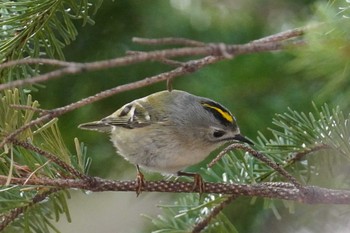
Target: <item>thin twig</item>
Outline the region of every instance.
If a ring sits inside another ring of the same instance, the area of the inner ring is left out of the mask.
[[[85,71],[84,66],[79,64],[71,64],[71,65],[51,72],[45,73],[47,74],[38,75],[32,78],[22,79],[2,84],[0,84],[0,91],[2,90],[9,89],[21,86],[28,85],[29,85],[42,82],[55,79],[63,76],[64,75],[81,73]]]
[[[301,184],[291,175],[282,167],[271,160],[265,155],[264,154],[257,151],[248,146],[242,144],[234,143],[233,143],[222,150],[208,165],[208,168],[212,166],[226,154],[230,151],[236,149],[241,149],[249,153],[255,157],[256,158],[263,162],[273,169],[278,172],[289,181],[293,184],[299,189],[301,190],[303,189],[303,185]]]
[[[208,227],[209,222],[215,217],[228,205],[234,200],[238,197],[236,195],[232,195],[228,197],[225,200],[215,207],[213,209],[206,217],[197,223],[195,225],[192,231],[192,233],[200,233],[207,225]]]
[[[42,113],[48,112],[47,110],[34,107],[25,105],[18,105],[12,104],[9,106],[15,109],[22,110],[29,110]]]
[[[160,62],[166,65],[168,65],[174,67],[179,67],[184,65],[186,63],[178,61],[169,59],[162,59],[158,61],[160,61]]]
[[[66,66],[79,65],[83,63],[70,62],[59,60],[54,59],[38,58],[25,58],[23,59],[13,61],[9,61],[5,63],[0,64],[0,69],[2,69],[14,66],[28,64],[41,64],[57,66],[66,67]]]
[[[292,156],[287,162],[288,163],[292,163],[298,161],[299,161],[305,157],[307,155],[314,152],[321,150],[327,149],[331,149],[332,148],[328,145],[324,144],[318,144],[314,146],[314,147],[306,149],[306,150],[295,153]]]
[[[282,32],[269,36],[256,40],[252,41],[254,42],[263,43],[269,43],[274,42],[281,41],[293,38],[296,38],[301,36],[304,35],[305,31],[305,28],[296,28],[294,29],[293,29]]]
[[[174,60],[164,58],[160,58],[160,59],[155,60],[158,61],[164,64],[169,65],[175,67],[179,67],[185,64],[183,63],[185,62],[181,62]],[[132,51],[130,50],[125,53],[128,55],[133,55],[142,53],[146,53],[148,52],[140,51]]]
[[[173,38],[175,37],[167,38],[161,38],[157,39],[151,38],[147,38],[133,37],[132,40],[135,43],[149,45],[177,45],[188,46],[203,47],[207,45],[206,43],[189,39],[185,38]]]

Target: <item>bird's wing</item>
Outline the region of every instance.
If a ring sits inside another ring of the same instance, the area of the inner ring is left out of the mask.
[[[118,126],[128,128],[134,128],[143,127],[148,125],[152,123],[151,121],[151,117],[148,111],[141,104],[136,102],[132,102],[132,103],[126,105],[121,108],[111,115],[101,120],[102,123],[113,126]]]

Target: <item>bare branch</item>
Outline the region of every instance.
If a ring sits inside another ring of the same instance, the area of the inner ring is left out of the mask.
[[[304,203],[313,204],[350,204],[350,191],[346,190],[339,190],[323,188],[315,186],[303,186],[303,192],[290,183],[278,182],[267,182],[256,184],[219,183],[205,182],[205,189],[204,193],[238,195],[238,196],[260,197],[287,200],[291,200]],[[10,185],[23,185],[25,181],[27,186],[39,186],[60,188],[79,189],[96,192],[113,191],[128,191],[135,192],[137,185],[136,181],[116,181],[103,179],[95,177],[90,177],[90,179],[78,180],[80,179],[53,179],[32,177],[32,179],[20,178],[12,178]],[[145,181],[142,192],[157,192],[180,193],[191,193],[198,192],[198,188],[193,190],[193,182],[163,181]],[[7,176],[0,176],[0,185],[6,184]]]
[[[13,61],[9,61],[5,63],[0,64],[0,69],[2,69],[10,67],[19,65],[32,64],[39,64],[46,65],[59,66],[63,67],[75,65],[81,65],[82,63],[69,62],[65,61],[58,60],[54,59],[38,58],[26,58],[22,59]]]
[[[36,77],[30,78],[17,80],[10,82],[2,84],[0,84],[0,91],[3,90],[12,88],[20,86],[29,85],[46,81],[50,80],[55,79],[64,75],[69,74],[75,74],[79,73],[84,72],[84,68],[82,65],[76,64],[72,64],[64,68],[60,69],[44,74],[35,76]]]
[[[185,38],[172,38],[174,37],[167,38],[153,39],[147,38],[133,37],[132,40],[135,43],[149,45],[177,45],[188,46],[203,47],[207,45],[206,43],[189,39]]]
[[[280,41],[287,40],[292,38],[296,38],[305,34],[305,28],[295,28],[297,29],[293,29],[282,32],[269,36],[256,40],[252,41],[254,42],[263,43],[268,43]]]
[[[12,104],[9,106],[15,109],[24,110],[29,110],[42,113],[47,112],[47,110],[42,109],[30,106],[24,105],[18,105]]]
[[[34,77],[30,79],[18,80],[3,84],[0,85],[0,90],[12,88],[25,85],[37,83],[53,79],[69,74],[75,74],[84,72],[93,71],[129,65],[150,60],[157,60],[167,58],[182,56],[209,55],[219,55],[222,49],[211,46],[207,46],[209,47],[185,48],[171,49],[148,52],[131,55],[125,57],[117,58],[109,60],[88,63],[82,64],[73,64],[67,67]],[[232,53],[235,46],[233,47],[228,47]],[[240,50],[237,46],[236,50],[239,51]]]
[[[169,65],[174,67],[178,67],[184,65],[184,62],[181,62],[174,60],[164,58],[160,58],[162,59],[156,60],[164,64]],[[142,53],[147,53],[143,51],[132,51],[130,50],[125,53],[128,55],[132,55]]]
[[[205,44],[205,46],[195,47],[199,45],[193,41],[191,42],[197,45],[194,47],[189,47],[169,49],[140,53],[135,54],[113,59],[95,62],[87,63],[62,62],[55,60],[45,59],[31,60],[34,64],[35,60],[39,64],[43,62],[50,63],[54,65],[60,65],[66,67],[41,75],[39,75],[29,79],[17,80],[0,85],[0,90],[37,83],[57,78],[69,74],[75,74],[84,72],[93,71],[129,65],[146,61],[159,60],[168,58],[190,56],[196,56],[200,55],[205,56],[222,56],[230,60],[234,56],[253,53],[279,50],[284,48],[287,44],[279,41],[283,38],[290,38],[293,34],[288,31],[276,34],[280,39],[274,39],[274,35],[267,37],[270,42],[266,41],[262,38],[262,42],[259,40],[250,42],[250,43],[239,45],[233,45],[221,43],[215,43]],[[13,61],[8,65],[4,65],[4,67],[28,63],[27,59],[17,61]],[[164,41],[170,42],[175,40],[186,42],[181,38],[165,38]],[[136,41],[143,41],[139,37]],[[155,39],[160,43],[161,39]],[[297,36],[298,34],[293,35]]]

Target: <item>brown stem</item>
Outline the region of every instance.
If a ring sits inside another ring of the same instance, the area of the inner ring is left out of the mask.
[[[290,162],[292,163],[298,161],[302,159],[307,155],[314,152],[321,150],[327,149],[331,149],[332,148],[328,145],[324,144],[319,144],[303,151],[298,152],[294,154],[290,160],[289,159],[288,163]]]
[[[189,39],[185,38],[172,38],[174,37],[166,38],[161,38],[157,39],[151,38],[152,39],[148,38],[133,37],[132,40],[134,43],[150,45],[173,45],[192,46],[201,47],[206,46],[206,43]]]

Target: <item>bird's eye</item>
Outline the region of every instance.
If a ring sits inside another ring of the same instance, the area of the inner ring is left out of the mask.
[[[215,130],[213,134],[213,135],[215,138],[219,138],[225,135],[227,133],[225,131],[217,130]]]

